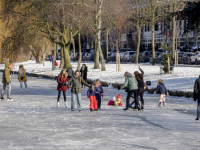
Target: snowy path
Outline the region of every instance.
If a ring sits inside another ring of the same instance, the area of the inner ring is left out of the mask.
[[[160,65],[156,63],[156,66],[151,66],[153,65],[146,63],[142,63],[144,64],[139,64],[144,71],[145,73],[144,79],[147,81],[149,80],[152,81],[152,85],[150,88],[156,87],[157,85],[157,80],[162,79],[165,81],[166,87],[170,90],[193,91],[193,88],[195,80],[200,74],[200,66],[198,65],[179,65],[179,67],[174,69],[173,73],[170,75],[160,74]],[[101,73],[100,69],[93,69],[94,64],[92,63],[94,62],[82,62],[85,63],[88,67],[88,78],[93,80],[98,79],[111,83],[123,83],[124,81],[124,71],[128,71],[132,73],[135,71],[139,71],[138,69],[138,65],[136,65],[132,63],[125,64],[121,64],[121,67],[122,71],[120,72],[116,72],[116,66],[114,63],[110,63],[106,64],[106,71]],[[46,67],[41,64],[35,64],[35,61],[30,61],[26,62],[20,63],[16,63],[14,64],[17,71],[20,64],[24,64],[25,68],[29,73],[33,73],[49,75],[52,73],[53,75],[57,75],[59,74],[61,69],[56,69],[55,71],[51,71],[51,63],[48,61],[46,61]],[[77,62],[72,62],[73,69],[76,70],[77,66]],[[0,69],[3,69],[5,65],[4,64],[0,64]]]
[[[124,112],[121,107],[113,107],[107,106],[108,100],[115,96],[120,92],[122,95],[123,100],[125,100],[126,93],[122,90],[118,91],[112,88],[105,88],[105,95],[103,102],[102,110],[97,112],[89,112],[89,99],[86,98],[86,89],[83,89],[82,94],[82,111],[80,114],[76,109],[75,112],[71,112],[69,108],[64,108],[63,99],[62,97],[60,102],[61,106],[60,108],[56,108],[56,101],[57,91],[55,90],[57,85],[55,81],[32,78],[28,78],[29,93],[24,92],[22,94],[19,89],[19,83],[16,79],[12,79],[12,95],[14,102],[0,101],[0,149],[20,150],[25,149],[37,150],[40,149],[62,149],[67,150],[86,149],[119,150],[123,149],[130,150],[136,149],[169,150],[175,149],[184,150],[195,150],[200,149],[200,122],[195,122],[196,112],[196,104],[190,99],[171,97],[166,97],[167,107],[161,109],[157,107],[158,101],[158,95],[145,94],[145,111],[135,111],[131,110]],[[68,106],[70,103],[70,91],[67,91]]]

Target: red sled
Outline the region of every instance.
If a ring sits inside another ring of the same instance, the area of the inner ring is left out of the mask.
[[[112,100],[111,99],[108,103],[108,105],[114,105],[114,101]]]
[[[55,66],[58,66],[58,64],[59,63],[55,62]]]

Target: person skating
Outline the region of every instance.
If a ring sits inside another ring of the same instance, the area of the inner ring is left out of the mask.
[[[138,96],[140,96],[141,106],[142,111],[144,108],[144,98],[143,100],[144,92],[144,84],[145,86],[143,78],[144,74],[144,72],[140,67],[139,65],[139,70],[142,72],[140,73],[137,71],[134,72],[135,77],[138,82]],[[134,100],[131,104],[131,107],[134,103]]]
[[[53,52],[52,51],[51,58],[50,64],[52,61],[52,71],[55,70],[55,66],[56,58]]]
[[[94,108],[94,111],[98,111],[97,103],[96,96],[95,97],[97,90],[98,92],[97,86],[99,84],[95,81],[94,81],[91,87],[91,88],[88,89],[87,94],[88,98],[90,98],[90,111],[93,111]]]
[[[58,85],[57,88],[58,92],[57,103],[57,107],[59,107],[59,102],[61,94],[61,93],[63,90],[64,102],[66,109],[68,106],[66,100],[66,96],[67,86],[66,82],[68,81],[67,75],[68,75],[65,70],[66,69],[62,69],[61,73],[58,75],[57,81]]]
[[[159,102],[158,107],[162,107],[162,106],[166,107],[165,96],[166,95],[168,95],[167,88],[166,88],[163,80],[161,79],[159,79],[157,85],[157,89],[154,93],[154,94],[159,93],[160,94],[159,98]]]
[[[26,70],[23,68],[25,67],[21,64],[19,67],[18,75],[18,79],[20,83],[21,93],[23,90],[23,81],[25,86],[27,93],[28,91],[27,83]]]
[[[86,83],[84,79],[81,78],[79,70],[77,70],[70,80],[68,80],[66,84],[73,83],[72,85],[71,92],[71,110],[74,111],[75,107],[75,99],[77,99],[77,102],[78,110],[81,111],[81,90],[82,92],[81,83],[82,83],[87,86],[90,87],[90,85]]]
[[[97,87],[96,88],[98,89],[95,95],[96,97],[97,102],[97,106],[100,111],[101,107],[101,97],[105,96],[104,95],[103,86],[101,84],[99,79],[96,80],[97,83]]]
[[[5,69],[4,69],[2,78],[3,88],[2,90],[0,99],[3,100],[4,100],[4,97],[3,97],[5,89],[6,89],[7,86],[8,89],[7,100],[10,101],[14,100],[10,97],[11,91],[11,84],[10,77],[9,68],[9,64],[7,61],[5,64]]]
[[[138,83],[136,79],[135,80],[135,76],[134,78],[131,73],[127,72],[126,71],[124,75],[125,77],[125,82],[122,86],[118,88],[118,90],[122,89],[126,87],[128,87],[128,94],[126,100],[126,108],[122,110],[126,110],[125,111],[129,109],[130,105],[130,98],[134,92],[134,96],[135,104],[136,109],[140,110],[140,106],[138,100],[138,94],[137,96],[138,90]]]
[[[196,79],[194,86],[194,101],[197,101],[197,118],[194,120],[199,120],[200,114],[200,75],[198,79]]]
[[[84,80],[87,80],[87,75],[88,67],[84,64],[83,64],[80,70],[81,76]],[[82,88],[84,86],[82,82]]]
[[[66,71],[68,74],[68,80],[70,80],[74,74],[74,72],[72,68],[72,67],[71,63],[69,67]],[[71,87],[71,82],[70,85]]]

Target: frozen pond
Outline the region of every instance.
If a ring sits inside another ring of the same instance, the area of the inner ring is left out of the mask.
[[[200,149],[200,122],[195,122],[196,114],[196,103],[190,99],[171,97],[166,97],[167,107],[165,108],[158,108],[158,95],[145,94],[145,111],[136,111],[130,110],[126,112],[122,110],[125,107],[115,107],[107,106],[108,101],[121,92],[124,101],[123,103],[125,106],[125,98],[126,94],[124,91],[111,88],[104,88],[105,92],[103,100],[102,110],[95,112],[89,112],[89,100],[86,96],[86,89],[83,89],[82,94],[82,111],[80,114],[77,109],[73,112],[71,112],[70,108],[64,108],[63,96],[61,97],[60,108],[56,108],[56,103],[57,93],[56,89],[57,83],[52,80],[47,80],[32,78],[28,78],[28,82],[29,92],[20,92],[19,83],[15,76],[12,80],[12,89],[11,96],[15,101],[0,101],[0,149],[9,149],[14,150],[31,149],[29,150],[38,149],[65,149],[74,150],[79,149],[86,150],[90,149],[115,150],[127,149],[134,150],[146,149],[155,150],[172,150],[176,149],[183,150],[195,150]],[[70,91],[67,91],[67,97],[68,105],[71,106],[70,97]]]

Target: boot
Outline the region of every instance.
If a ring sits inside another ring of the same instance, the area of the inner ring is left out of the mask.
[[[93,111],[93,109],[90,109],[90,111]]]
[[[13,98],[9,97],[7,97],[7,101],[13,101]]]
[[[141,105],[141,110],[143,110],[144,109],[144,105]]]
[[[98,111],[98,109],[93,110],[96,111]]]
[[[139,104],[136,108],[136,109],[141,110],[140,106]]]
[[[166,107],[166,103],[164,102],[163,101],[163,106]]]
[[[64,102],[66,108],[68,108],[67,102]]]
[[[128,110],[127,106],[126,108],[122,109],[125,111]]]
[[[199,120],[199,118],[194,119],[197,120]]]
[[[57,107],[59,107],[59,102],[57,102]]]
[[[162,103],[160,102],[159,101],[158,107],[161,108],[162,107]]]
[[[4,98],[1,94],[0,100],[3,101],[4,99]]]

